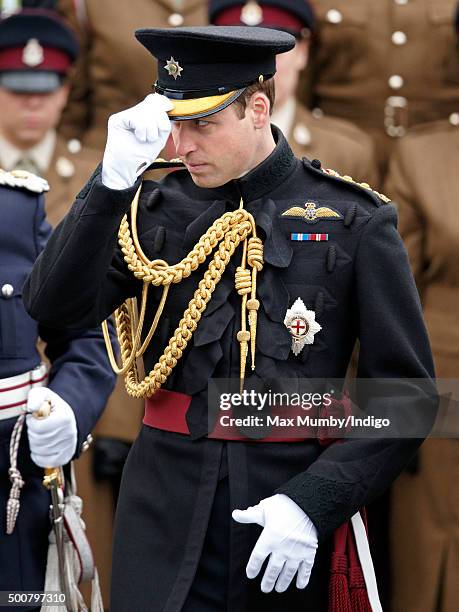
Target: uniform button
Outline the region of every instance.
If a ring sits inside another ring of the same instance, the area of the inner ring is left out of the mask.
[[[406,44],[407,40],[407,38],[406,34],[402,31],[395,31],[392,35],[392,40],[393,44],[400,46]]]
[[[388,80],[389,87],[394,90],[402,88],[404,84],[404,78],[399,75],[392,75]]]
[[[73,154],[76,154],[80,152],[82,147],[81,143],[79,140],[74,138],[75,139],[70,139],[67,144],[68,151]]]
[[[459,113],[455,112],[449,116],[449,122],[454,126],[459,126]]]
[[[330,23],[334,24],[338,24],[342,22],[343,18],[342,14],[339,10],[335,9],[330,9],[326,14],[326,20]]]
[[[321,169],[321,161],[317,159],[313,159],[311,162],[311,165],[316,169]]]
[[[314,107],[311,112],[313,116],[315,119],[319,119],[323,118],[324,114],[323,110],[321,108],[317,107]]]
[[[58,175],[62,178],[68,179],[72,177],[75,173],[75,167],[72,161],[67,158],[63,156],[61,156],[57,159],[55,168]]]
[[[14,293],[14,289],[12,285],[10,284],[4,284],[2,287],[1,292],[3,297],[8,299],[12,297]]]
[[[81,452],[86,452],[89,448],[90,446],[93,442],[93,438],[91,434],[89,434],[84,442],[82,443],[81,448]]]
[[[169,25],[173,27],[178,27],[183,25],[184,21],[184,17],[179,13],[173,13],[169,15],[168,20]]]

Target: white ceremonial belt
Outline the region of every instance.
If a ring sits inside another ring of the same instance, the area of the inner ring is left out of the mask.
[[[28,393],[32,388],[45,386],[48,378],[47,367],[42,362],[39,366],[28,372],[11,377],[0,379],[0,420],[16,417],[26,410]]]

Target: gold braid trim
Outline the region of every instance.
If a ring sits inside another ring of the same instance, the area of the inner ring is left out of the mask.
[[[115,321],[121,356],[121,368],[117,364],[109,338],[106,320],[102,325],[109,358],[115,372],[125,375],[125,383],[128,394],[134,397],[150,397],[165,383],[189,342],[213,293],[237,247],[242,241],[244,245],[242,263],[236,273],[236,288],[242,296],[242,331],[237,335],[244,334],[244,346],[241,339],[241,387],[244,377],[248,341],[251,340],[252,368],[254,368],[256,315],[259,303],[256,299],[256,275],[263,267],[263,247],[260,239],[256,237],[255,222],[252,215],[241,207],[233,212],[226,213],[216,220],[186,257],[173,266],[160,259],[150,261],[143,252],[138,240],[136,219],[141,186],[131,204],[131,229],[126,214],[122,219],[118,234],[118,241],[128,267],[138,279],[144,281],[140,312],[137,316],[135,300],[129,299],[115,311]],[[189,276],[204,262],[218,244],[217,249],[174,333],[160,358],[148,375],[140,381],[135,359],[143,354],[152,338],[163,310],[171,283],[178,283]],[[151,327],[141,347],[139,349],[147,302],[149,284],[164,287],[163,294]],[[246,305],[249,309],[250,333],[246,329]],[[246,260],[252,268],[252,272],[245,269]],[[252,298],[246,302],[250,293]]]

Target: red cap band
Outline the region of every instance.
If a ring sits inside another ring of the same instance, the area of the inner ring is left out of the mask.
[[[43,47],[43,61],[36,65],[31,66],[24,62],[23,53],[24,55],[24,47],[11,48],[0,50],[0,71],[11,70],[31,71],[38,70],[42,70],[51,71],[64,74],[68,72],[71,65],[71,59],[67,54],[57,49],[48,47]]]
[[[263,6],[262,13],[262,21],[258,25],[261,27],[272,27],[282,29],[287,29],[294,32],[301,32],[306,26],[300,19],[291,13],[280,8]],[[229,8],[220,13],[214,20],[214,24],[219,26],[240,25],[247,25],[241,19],[241,12],[243,5]]]

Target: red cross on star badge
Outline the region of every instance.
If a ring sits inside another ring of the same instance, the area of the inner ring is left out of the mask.
[[[313,344],[315,334],[323,328],[319,325],[315,319],[315,312],[307,309],[301,298],[297,298],[292,307],[288,309],[284,321],[284,323],[289,330],[292,337],[292,350],[295,355],[298,355],[306,344]]]

